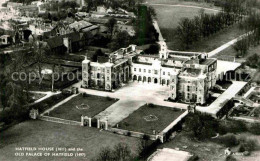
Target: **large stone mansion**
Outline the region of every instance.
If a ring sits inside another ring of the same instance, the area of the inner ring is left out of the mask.
[[[214,88],[217,78],[216,72],[217,64],[217,59],[207,58],[206,54],[202,53],[184,52],[169,52],[164,42],[160,43],[161,48],[158,55],[146,55],[141,51],[136,49],[136,45],[131,45],[126,48],[122,48],[112,53],[107,57],[98,57],[98,62],[92,62],[86,59],[82,62],[82,87],[87,88],[96,88],[110,91],[117,88],[126,83],[130,80],[164,85],[169,86],[170,90],[169,94],[169,98],[173,100],[180,100],[184,102],[195,102],[199,104],[204,104],[209,96],[209,89]]]

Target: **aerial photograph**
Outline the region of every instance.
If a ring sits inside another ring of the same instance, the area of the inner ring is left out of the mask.
[[[260,161],[260,0],[0,0],[0,161]]]

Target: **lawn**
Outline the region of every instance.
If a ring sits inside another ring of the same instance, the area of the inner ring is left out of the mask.
[[[186,50],[188,49],[182,49],[181,46],[180,42],[176,39],[175,30],[178,25],[179,21],[183,18],[188,18],[192,19],[194,16],[199,15],[199,14],[201,10],[200,8],[192,8],[177,6],[159,6],[153,5],[155,6],[152,6],[155,10],[157,14],[157,20],[161,31],[163,36],[167,43],[168,48],[172,50]],[[197,42],[192,45],[188,50],[188,51],[208,52],[213,50],[222,45],[236,38],[245,33],[246,32],[239,29],[238,23],[225,29],[207,38]],[[217,11],[209,10],[204,10],[204,13],[213,14],[217,13]]]
[[[157,14],[157,18],[159,26],[162,31],[165,29],[175,29],[178,25],[179,21],[183,18],[189,18],[191,19],[197,15],[199,15],[199,12],[202,10],[199,8],[191,8],[176,6],[152,6],[155,10]],[[210,14],[217,13],[216,11],[208,10],[204,10],[204,12]],[[165,35],[166,37],[167,33],[163,33],[162,33],[164,37]],[[172,40],[170,39],[165,37],[167,41],[168,40]]]
[[[88,95],[85,97],[83,97],[81,93],[77,96],[72,98],[72,99],[56,108],[48,114],[50,115],[48,116],[56,117],[69,120],[80,121],[82,115],[90,117],[93,117],[99,113],[104,110],[111,105],[118,101],[117,99],[112,99],[114,98],[96,96],[92,95]],[[80,105],[84,104],[83,105],[83,106]]]
[[[127,130],[140,132],[148,134],[153,134],[153,130],[156,130],[156,132],[160,132],[164,129],[173,121],[180,116],[180,115],[185,112],[178,109],[154,105],[151,107],[148,105],[144,105],[141,107],[119,123],[119,128],[121,129],[125,129]],[[155,120],[153,121],[147,121],[146,122],[145,117],[150,116],[148,115],[156,116]]]
[[[186,51],[205,52],[209,52],[232,40],[244,34],[246,32],[240,29],[239,28],[238,24],[236,24],[234,25],[224,29],[213,35],[205,39],[199,40],[201,41],[196,42],[190,46],[190,48]],[[179,41],[173,37],[171,41],[167,41],[168,48],[174,50],[184,50],[182,49],[181,49]],[[167,32],[169,32],[168,30]]]
[[[231,46],[221,52],[214,57],[221,58],[229,56],[235,57],[237,53],[234,49],[233,46]],[[247,58],[253,54],[255,54],[255,53],[259,55],[260,55],[259,50],[260,52],[260,45],[259,45],[255,47],[250,47],[248,51],[248,53],[245,57],[241,58],[235,58],[239,61],[241,61],[241,62],[246,60],[246,58]]]
[[[138,149],[139,139],[120,135],[116,135],[105,131],[99,131],[99,129],[67,125],[60,124],[43,121],[35,121],[31,120],[16,125],[0,133],[0,161],[19,161],[23,160],[30,161],[46,161],[55,160],[59,161],[74,160],[82,160],[89,161],[99,153],[102,147],[113,147],[119,143],[124,143],[128,144],[132,152],[136,154]],[[17,157],[13,154],[18,151],[14,151],[16,147],[48,147],[77,148],[81,148],[84,150],[81,152],[85,153],[86,157],[33,157]]]
[[[33,102],[44,97],[45,95],[46,97],[46,94],[36,93],[29,93],[29,102]]]

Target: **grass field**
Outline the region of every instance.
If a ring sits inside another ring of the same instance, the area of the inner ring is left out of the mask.
[[[160,29],[165,29],[163,28],[169,29],[167,28],[173,29],[177,27],[179,22],[182,18],[189,18],[191,19],[197,15],[199,15],[199,11],[200,13],[201,9],[197,8],[178,7],[172,6],[152,6],[155,10],[157,14],[158,24],[159,22]],[[217,13],[216,11],[206,10],[204,10],[204,12],[210,14]]]
[[[201,10],[200,8],[192,8],[177,6],[159,6],[153,5],[152,7],[154,8],[157,14],[157,20],[161,31],[163,36],[167,43],[168,48],[172,50],[182,50],[180,42],[176,39],[175,30],[178,25],[179,21],[183,18],[188,18],[192,19],[194,16],[199,15],[199,14]],[[227,28],[221,31],[216,34],[211,36],[206,39],[204,39],[193,44],[188,51],[208,52],[213,50],[222,45],[236,38],[245,33],[245,32],[239,29],[238,25],[234,25],[232,26]],[[213,14],[217,13],[217,11],[209,10],[204,10],[204,13]]]
[[[119,123],[119,128],[121,129],[125,129],[127,130],[140,132],[148,134],[152,134],[154,129],[156,132],[160,132],[165,128],[173,121],[181,115],[184,111],[182,111],[178,109],[176,109],[154,105],[154,107],[150,107],[146,105],[144,105],[137,110],[131,114],[125,119],[120,122]],[[155,121],[147,121],[143,118],[146,116],[150,116],[148,115],[153,115],[157,117],[159,119]]]
[[[138,147],[139,139],[115,134],[103,131],[99,131],[98,129],[67,125],[60,124],[43,121],[27,121],[16,125],[0,133],[0,160],[3,161],[40,161],[51,161],[49,160],[62,161],[70,160],[77,161],[82,160],[89,161],[98,154],[102,147],[113,147],[119,143],[124,143],[128,144],[132,152],[136,154]],[[17,147],[48,147],[77,148],[81,148],[84,150],[82,152],[86,154],[86,157],[78,157],[74,158],[68,157],[15,157],[15,148]]]
[[[73,98],[67,102],[56,108],[48,114],[50,115],[48,116],[56,117],[69,120],[80,121],[82,115],[90,117],[93,117],[99,113],[104,110],[108,107],[113,104],[118,100],[110,98],[103,97],[91,95],[87,95],[87,97],[83,97],[81,94]],[[88,105],[88,109],[78,109],[76,106],[80,107],[79,106],[82,104]]]

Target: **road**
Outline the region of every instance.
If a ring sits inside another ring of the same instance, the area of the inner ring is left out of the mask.
[[[250,32],[249,32],[240,36],[237,38],[230,41],[225,44],[224,44],[216,49],[208,53],[208,57],[212,57],[216,55],[227,48],[234,44],[239,40],[242,38],[243,38],[253,33],[252,31]]]
[[[201,9],[213,11],[218,12],[220,12],[220,10],[208,8],[196,6],[188,5],[179,5],[181,4],[176,5],[164,4],[153,4],[145,3],[146,5],[155,6],[163,6],[167,7],[170,6],[175,7],[179,7],[194,8]]]

